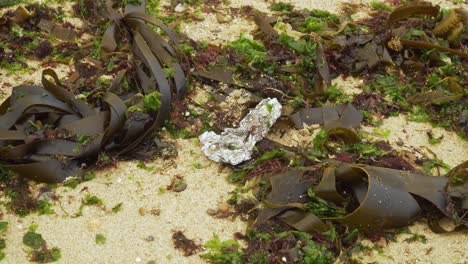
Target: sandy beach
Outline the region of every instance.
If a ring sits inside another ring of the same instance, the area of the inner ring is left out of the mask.
[[[2,218],[10,224],[5,234],[6,243],[4,263],[29,263],[28,249],[21,241],[31,224],[37,224],[37,230],[47,242],[49,247],[60,247],[62,256],[57,263],[206,263],[198,254],[187,257],[173,246],[172,236],[175,231],[183,231],[186,236],[202,244],[217,235],[222,239],[232,239],[235,232],[245,232],[246,224],[239,219],[218,219],[207,214],[207,210],[222,207],[235,187],[226,181],[229,169],[206,158],[201,151],[198,139],[175,139],[166,131],[160,131],[161,140],[177,149],[177,157],[169,159],[158,158],[144,163],[148,169],[138,167],[138,161],[119,161],[113,167],[96,171],[96,176],[93,180],[81,183],[74,189],[60,185],[54,191],[59,200],[53,203],[54,214],[40,216],[35,213],[21,218],[9,212],[3,205],[7,199],[4,194],[0,194]],[[427,239],[426,243],[404,241],[408,234],[399,235],[396,241],[386,245],[383,240],[375,243],[383,248],[383,252],[372,251],[360,253],[354,257],[363,263],[466,263],[468,256],[467,249],[468,237],[466,232],[441,235],[431,232],[423,219],[409,227],[412,232],[424,235]],[[380,129],[387,129],[391,131],[387,139],[373,133],[373,127],[363,127],[362,131],[368,134],[370,138],[387,140],[397,150],[415,150],[429,156],[428,148],[452,168],[468,159],[468,143],[452,132],[439,128],[433,128],[430,124],[407,121],[404,115],[384,119]],[[181,32],[196,40],[204,40],[221,45],[238,38],[240,33],[248,33],[257,28],[255,23],[243,17],[232,17],[231,22],[219,24],[214,14],[209,14],[202,21],[181,23]],[[7,72],[0,68],[0,102],[11,93],[11,88],[22,83],[40,84],[41,67],[38,61],[29,61],[31,70],[25,74]],[[273,130],[268,137],[289,146],[300,146],[310,141],[317,129],[308,128],[303,130],[290,130],[281,136]],[[335,0],[325,1],[288,0],[297,8],[315,8],[338,13],[341,1]],[[230,16],[228,7],[239,7],[250,5],[266,13],[271,13],[269,8],[271,1],[251,0],[231,0],[221,11]],[[358,80],[340,78],[336,81],[347,94],[359,93],[362,83]],[[94,195],[103,200],[103,206],[84,206],[81,216],[75,216],[86,195]],[[176,176],[182,176],[187,184],[186,190],[182,192],[166,191],[166,187]],[[428,143],[426,131],[432,131],[435,136],[443,136],[443,144],[434,145]],[[55,69],[60,77],[66,77],[70,65],[60,65]],[[96,233],[106,236],[106,244],[95,244]],[[451,1],[432,1],[446,8],[454,5]],[[32,193],[38,193],[42,184],[30,183]],[[121,203],[121,211],[113,213],[112,208]],[[161,6],[170,5],[169,1],[161,1]],[[371,1],[353,1],[363,3]],[[187,4],[183,8],[192,8]],[[195,100],[192,95],[188,100]],[[366,240],[364,244],[373,243]]]

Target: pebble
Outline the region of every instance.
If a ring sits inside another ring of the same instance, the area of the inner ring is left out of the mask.
[[[141,207],[138,211],[141,216],[145,216],[147,214],[147,210],[146,209]]]
[[[232,21],[232,18],[230,16],[221,14],[220,13],[216,13],[216,18],[218,22],[218,23],[222,24],[223,23],[228,23]]]
[[[149,242],[156,240],[155,239],[155,237],[151,235],[148,236],[144,239]]]
[[[143,260],[139,257],[138,257],[134,260],[138,263],[139,263]]]
[[[211,216],[217,215],[218,213],[218,211],[214,209],[211,209],[211,208],[207,210],[207,214]]]
[[[403,146],[404,144],[403,140],[400,138],[398,138],[398,141],[397,139],[396,143],[398,146]]]
[[[180,13],[184,11],[185,9],[185,8],[183,4],[178,4],[174,9],[174,10],[176,13]]]
[[[228,212],[229,210],[229,205],[227,203],[223,203],[219,205],[218,208],[218,212]]]
[[[185,182],[181,182],[183,183],[178,184],[174,187],[174,191],[176,192],[180,192],[184,191],[187,187],[187,184]]]

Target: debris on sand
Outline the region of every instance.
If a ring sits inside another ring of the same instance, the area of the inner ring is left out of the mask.
[[[172,237],[174,245],[175,248],[181,251],[182,251],[184,256],[191,256],[195,254],[201,250],[202,246],[196,243],[195,241],[188,238],[185,235],[182,231],[177,231],[175,232],[174,232]]]
[[[266,136],[270,128],[280,116],[282,107],[276,98],[268,98],[261,101],[254,110],[250,111],[244,119],[240,123],[239,128],[228,128],[219,135],[211,131],[203,133],[199,138],[203,145],[202,150],[207,157],[216,162],[224,162],[236,165],[242,162],[250,159],[254,148],[255,144]]]

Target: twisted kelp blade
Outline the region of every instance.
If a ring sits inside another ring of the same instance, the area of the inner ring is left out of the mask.
[[[82,116],[84,117],[89,116],[97,114],[87,103],[79,99],[75,98],[74,94],[70,92],[63,88],[58,77],[55,72],[51,69],[47,69],[43,71],[42,78],[42,83],[45,89],[50,92],[58,99],[65,102]],[[46,77],[49,76],[53,78],[54,82],[52,82]]]
[[[336,177],[352,189],[359,203],[359,207],[349,214],[343,217],[337,218],[329,218],[347,225],[369,231],[374,231],[384,228],[388,228],[405,226],[412,222],[415,218],[420,213],[421,209],[417,201],[412,195],[418,196],[428,201],[438,208],[440,211],[445,212],[446,204],[446,199],[444,198],[443,191],[447,183],[447,178],[443,177],[433,177],[418,173],[370,166],[364,166],[356,165],[352,166],[344,165],[336,167]]]
[[[317,179],[308,179],[304,177],[305,171],[291,169],[284,173],[277,174],[270,177],[271,191],[266,197],[267,203],[281,205],[287,205],[285,206],[276,206],[266,207],[261,210],[254,224],[261,224],[276,216],[280,215],[279,218],[286,223],[300,230],[313,231],[323,231],[327,229],[325,224],[317,217],[311,213],[305,212],[300,209],[285,212],[285,211],[295,207],[287,206],[288,203],[299,201],[300,198],[314,182]]]
[[[319,124],[323,124],[327,130],[337,127],[352,128],[358,128],[363,119],[363,116],[355,107],[350,104],[345,105],[333,106],[328,106],[316,108],[306,108],[302,109],[294,114],[290,116],[291,121],[295,124],[296,128],[300,129],[304,128],[304,124],[306,125]]]
[[[317,46],[316,57],[317,72],[320,80],[317,84],[316,91],[323,92],[330,86],[331,86],[331,80],[329,68],[326,58],[324,50],[323,45],[319,42]]]
[[[47,32],[51,35],[56,37],[57,38],[62,40],[71,42],[75,41],[76,36],[76,32],[70,29],[55,24],[50,21],[43,19],[41,19],[38,24],[37,26],[41,29]]]
[[[430,2],[420,1],[415,2],[407,4],[399,7],[394,10],[389,16],[387,20],[387,25],[398,21],[404,19],[417,16],[428,16],[435,17],[438,15],[440,7],[438,5],[434,6]]]
[[[455,215],[455,221],[463,225],[468,227],[468,161],[466,161],[449,171],[446,176],[449,180],[449,183],[447,187],[447,192],[450,198],[452,205],[449,209],[449,215]]]
[[[158,126],[162,125],[164,121],[168,116],[169,112],[169,108],[171,101],[171,90],[170,85],[164,74],[163,68],[158,60],[151,50],[147,43],[138,31],[133,31],[134,35],[133,50],[135,54],[145,65],[150,71],[158,86],[159,91],[161,95],[161,106],[156,117],[155,123]]]
[[[78,176],[85,172],[101,150],[107,143],[122,146],[118,139],[134,132],[134,128],[122,132],[121,129],[127,121],[125,113],[127,108],[123,101],[117,96],[111,93],[106,93],[103,98],[104,106],[98,109],[94,109],[85,102],[77,98],[63,87],[54,71],[47,68],[43,73],[42,80],[44,87],[36,86],[19,86],[14,88],[12,94],[2,105],[0,113],[0,159],[3,167],[11,170],[28,179],[45,182],[60,182],[71,176]],[[85,165],[86,169],[81,166]],[[51,81],[48,77],[52,77]]]
[[[271,192],[266,196],[266,200],[271,204],[277,204],[282,205],[298,201],[301,195],[303,195],[309,187],[313,185],[314,181],[309,179],[309,180],[303,179],[304,171],[292,169],[282,173],[270,176]],[[266,221],[277,215],[287,209],[289,207],[269,207],[271,208],[266,208],[261,211],[257,219],[257,222],[261,223]]]
[[[394,65],[394,63],[391,58],[387,49],[387,48],[382,45],[378,45],[374,40],[367,43],[364,47],[360,48],[357,52],[356,61],[353,66],[354,72],[361,72],[364,68],[373,69],[381,64]]]
[[[314,189],[314,193],[319,197],[328,201],[330,201],[336,204],[342,203],[347,200],[340,194],[338,192],[336,188],[336,177],[335,170],[334,166],[328,166],[324,168],[324,169],[322,178],[318,185]]]
[[[323,232],[328,230],[329,226],[325,224],[322,220],[313,213],[307,212],[300,210],[292,210],[282,213],[277,217],[282,221],[298,230],[309,233],[316,232]]]
[[[341,217],[325,217],[319,218],[315,215],[311,216],[311,212],[298,209],[298,206],[288,206],[288,204],[297,204],[301,198],[305,196],[306,190],[313,186],[313,181],[303,179],[303,171],[292,169],[285,173],[270,176],[271,192],[266,196],[269,203],[276,204],[283,204],[283,207],[265,208],[260,211],[256,223],[261,223],[275,216],[301,231],[319,230],[323,228],[323,221],[336,221],[350,227],[354,227],[366,232],[371,232],[387,228],[401,227],[410,224],[420,214],[422,210],[415,196],[421,198],[430,203],[445,215],[450,216],[447,207],[448,203],[445,191],[448,181],[448,177],[435,177],[415,172],[403,171],[371,166],[359,165],[330,164],[324,169],[322,178],[317,186],[313,187],[316,196],[335,204],[341,204],[347,199],[338,191],[336,185],[339,181],[340,188],[350,190],[359,205],[347,209],[348,213]]]
[[[115,51],[118,45],[117,44],[117,40],[116,42],[115,36],[117,28],[117,24],[115,23],[111,23],[106,30],[102,38],[100,46],[101,53],[101,57],[106,58],[108,57],[111,52]]]
[[[110,117],[109,124],[106,134],[105,140],[108,140],[115,134],[123,128],[125,121],[125,114],[127,110],[127,107],[123,101],[119,97],[112,93],[106,93],[103,99],[109,106],[110,113]]]
[[[352,128],[338,127],[333,127],[327,131],[328,136],[335,137],[340,139],[346,144],[360,143],[361,139],[357,132]]]
[[[39,182],[52,183],[56,183],[64,181],[67,178],[73,176],[81,176],[84,172],[79,166],[78,162],[71,160],[73,161],[46,160],[48,161],[39,162],[17,165],[0,165],[0,167],[11,170],[21,176],[31,180]]]
[[[31,107],[38,106],[46,106],[50,108],[50,111],[62,111],[66,113],[73,114],[73,109],[66,104],[54,98],[48,97],[44,97],[35,95],[31,95],[18,100],[13,104],[8,104],[11,110],[8,112],[2,112],[0,118],[0,129],[10,129],[21,117],[26,110]]]
[[[250,13],[254,18],[254,20],[257,25],[264,34],[271,38],[278,38],[279,36],[278,32],[276,31],[266,19],[266,15],[257,10],[252,10],[252,12]]]
[[[86,149],[76,149],[80,146],[75,142],[63,140],[34,140],[34,133],[30,134],[23,130],[16,130],[15,126],[7,124],[6,128],[11,130],[2,134],[10,133],[8,134],[24,135],[23,139],[12,141],[12,138],[4,137],[0,140],[1,152],[0,157],[4,164],[2,166],[15,172],[24,177],[34,180],[48,182],[59,182],[70,176],[80,174],[81,170],[77,161],[73,159],[81,154],[88,153],[90,149],[95,149],[99,142],[94,142],[88,145]],[[33,89],[37,91],[25,96],[20,99],[12,98],[8,100],[10,107],[15,110],[5,113],[1,113],[0,120],[11,117],[11,113],[15,114],[14,123],[21,122],[22,119],[37,120],[41,119],[35,115],[68,115],[72,114],[79,115],[64,103],[53,96],[50,91],[37,86],[30,87],[20,86],[16,90],[27,90],[31,91]],[[29,111],[38,105],[41,107],[39,112]],[[37,97],[36,93],[42,93],[48,96]],[[18,91],[14,91],[13,94],[18,94]],[[61,91],[63,95],[67,91]],[[46,121],[48,118],[41,118]],[[44,125],[54,125],[45,123]],[[2,122],[3,126],[7,123]],[[56,158],[58,155],[61,159]],[[57,120],[53,118],[49,120]]]
[[[173,43],[177,43],[178,39],[165,24],[156,18],[144,13],[146,1],[140,1],[140,5],[129,5],[125,6],[125,13],[122,15],[119,11],[112,8],[112,4],[109,0],[107,3],[107,11],[111,23],[109,27],[106,31],[102,40],[101,49],[103,53],[108,55],[118,49],[117,30],[127,30],[132,39],[131,45],[131,49],[135,64],[136,74],[138,81],[137,86],[146,94],[159,91],[161,104],[159,110],[154,115],[154,119],[151,125],[147,127],[145,123],[134,124],[140,132],[132,133],[127,133],[127,137],[123,139],[123,143],[129,143],[121,152],[127,151],[136,146],[145,137],[163,125],[169,114],[169,110],[172,97],[172,90],[175,90],[179,97],[183,95],[186,91],[185,75],[180,65],[174,57],[176,54],[171,45],[160,35],[145,23],[149,23],[162,29]],[[174,71],[173,76],[169,75],[164,72],[164,68]]]
[[[457,50],[445,47],[435,44],[427,42],[410,40],[405,39],[401,39],[401,44],[406,47],[410,47],[422,49],[434,49],[438,50],[442,52],[448,52],[460,57],[466,59],[468,58],[468,53],[467,53]]]
[[[235,85],[238,84],[234,78],[234,77],[231,71],[230,71],[224,67],[216,66],[206,69],[201,70],[197,71],[194,72],[194,75],[208,79],[213,80],[224,83],[229,84]]]
[[[143,38],[138,32],[134,31],[134,39],[133,48],[135,55],[141,59],[147,68],[149,68],[152,74],[158,85],[159,91],[161,95],[161,104],[154,121],[150,128],[140,127],[143,133],[135,134],[136,138],[132,138],[132,143],[123,150],[124,152],[129,150],[139,144],[143,138],[150,134],[157,128],[163,125],[169,114],[170,105],[171,101],[171,90],[170,85],[164,75],[161,65]]]
[[[150,27],[140,20],[135,18],[130,18],[126,20],[133,24],[138,31],[145,40],[148,45],[153,53],[158,59],[162,64],[174,70],[174,81],[177,93],[180,96],[185,93],[185,75],[180,64],[174,61],[174,53],[166,49],[168,43],[159,35],[154,32]]]
[[[447,233],[465,230],[468,228],[468,161],[465,161],[448,172],[445,177],[448,179],[448,183],[446,187],[446,196],[448,200],[446,216],[452,219],[455,224],[455,228],[449,229],[441,225],[441,221],[443,217],[437,215],[428,217],[428,223],[431,230],[436,233]]]
[[[439,98],[444,96],[444,91],[439,89],[440,90],[425,92],[416,94],[408,98],[407,101],[408,103],[415,104],[426,103],[431,101],[435,99],[435,98]]]

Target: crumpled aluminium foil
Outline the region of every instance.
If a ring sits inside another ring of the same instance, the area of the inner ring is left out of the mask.
[[[208,158],[216,162],[223,162],[235,165],[250,159],[254,148],[255,144],[266,136],[272,126],[280,116],[282,107],[276,98],[268,98],[263,100],[257,105],[255,109],[251,110],[240,123],[238,128],[227,128],[219,135],[212,131],[204,133],[198,137],[202,144],[202,150]]]

